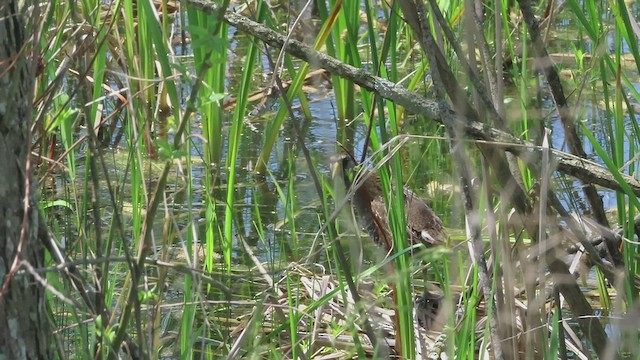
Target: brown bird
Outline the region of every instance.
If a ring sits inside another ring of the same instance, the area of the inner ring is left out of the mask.
[[[388,222],[388,217],[382,190],[379,174],[368,170],[363,170],[355,175],[356,162],[351,155],[343,153],[334,158],[336,166],[341,166],[343,180],[347,189],[355,187],[353,195],[352,202],[361,224],[377,245],[382,246],[388,253],[393,247],[393,240]],[[407,219],[407,227],[408,239],[411,245],[422,243],[428,248],[445,244],[448,238],[440,218],[411,190],[404,188],[405,212]],[[422,326],[428,329],[432,328],[432,323],[438,314],[443,296],[425,290],[424,294],[417,298],[416,307],[419,321]],[[338,169],[334,169],[334,175],[338,175]]]
[[[356,164],[355,160],[349,154],[342,154],[337,157],[337,163],[342,166],[342,175],[347,189],[356,186],[352,201],[361,222],[364,227],[376,244],[383,246],[389,250],[392,246],[392,239],[379,174],[365,170],[361,171],[358,177],[353,174]],[[407,228],[410,244],[422,243],[429,248],[447,243],[447,237],[441,219],[411,190],[404,188],[405,206],[405,214],[407,218]],[[354,179],[356,183],[352,184]]]

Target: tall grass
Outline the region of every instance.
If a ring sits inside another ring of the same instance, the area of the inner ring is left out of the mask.
[[[550,149],[564,138],[553,135],[551,144],[544,144],[544,128],[560,129],[545,81],[539,75],[530,28],[520,21],[521,9],[507,1],[480,4],[472,1],[440,3],[443,21],[429,11],[426,28],[440,46],[446,65],[473,112],[452,107],[462,119],[497,127],[538,146],[508,167],[500,166],[515,158],[503,154],[504,144],[471,141],[433,121],[394,105],[376,89],[360,87],[351,79],[330,75],[335,112],[319,120],[313,100],[302,89],[311,66],[264,44],[265,34],[239,35],[228,23],[228,0],[214,13],[201,11],[203,5],[191,0],[174,9],[171,2],[125,1],[109,3],[86,1],[48,4],[40,24],[42,66],[37,84],[35,138],[42,189],[42,213],[66,260],[55,272],[49,267],[50,298],[60,344],[59,358],[114,358],[129,350],[144,357],[215,358],[225,357],[310,358],[332,351],[344,357],[416,357],[425,332],[413,323],[414,298],[420,286],[408,238],[402,186],[408,185],[419,193],[441,189],[429,197],[450,226],[463,217],[461,191],[474,203],[457,227],[473,223],[474,229],[452,229],[452,252],[427,252],[425,259],[446,297],[445,348],[450,357],[487,358],[503,352],[505,358],[564,357],[570,352],[594,352],[597,340],[586,329],[584,344],[574,341],[580,312],[564,291],[575,284],[571,276],[546,278],[552,250],[564,249],[564,241],[580,240],[583,246],[607,224],[588,227],[590,212],[580,193],[555,194],[561,184],[573,185],[573,179],[549,166],[564,148]],[[542,31],[559,35],[560,21],[567,19],[578,35],[563,43],[574,50],[573,78],[563,78],[563,87],[575,89],[570,99],[573,117],[589,155],[615,179],[622,191],[608,193],[621,234],[601,233],[622,241],[620,270],[598,261],[594,285],[600,294],[599,307],[612,317],[597,319],[616,327],[615,318],[634,308],[638,294],[637,190],[624,176],[636,176],[639,128],[633,104],[640,101],[634,78],[640,58],[629,5],[621,2],[570,1],[553,10]],[[414,14],[401,13],[400,1],[385,5],[366,0],[317,2],[319,29],[312,48],[429,97],[442,92],[436,79],[438,68],[418,46],[421,36],[408,23]],[[315,150],[320,142],[335,142],[358,155],[366,166],[380,172],[394,244],[392,253],[381,254],[356,226],[349,227],[337,213],[349,208],[348,189],[337,191],[328,177],[329,155]],[[287,20],[292,40],[298,27],[296,10],[285,14],[261,1],[248,6],[245,13],[274,29]],[[280,102],[265,124],[250,114],[251,95],[258,85],[280,90]],[[612,339],[612,350],[637,351],[637,330],[620,328],[621,335]],[[174,57],[171,34],[176,27],[187,31],[192,43],[180,45],[193,53],[185,58]],[[335,116],[335,136],[312,144],[318,123]],[[522,181],[527,211],[517,206],[512,183],[504,182],[503,171]],[[314,187],[314,199],[302,198],[303,186]],[[241,165],[264,176],[246,177]],[[270,65],[267,83],[258,80]],[[476,178],[456,184],[468,172]],[[288,91],[282,92],[282,81],[290,80]],[[457,38],[442,36],[449,27]],[[363,248],[364,261],[358,262],[358,249]],[[242,68],[241,74],[229,74],[229,70]],[[465,158],[450,157],[450,150]],[[425,351],[436,348],[431,340]]]

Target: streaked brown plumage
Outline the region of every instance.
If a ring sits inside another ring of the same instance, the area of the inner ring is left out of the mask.
[[[356,165],[351,156],[344,154],[337,159],[341,162],[345,184],[349,189],[352,185],[357,187],[352,200],[359,218],[368,233],[377,244],[383,246],[389,251],[392,247],[392,238],[388,223],[388,218],[379,175],[365,170],[355,180],[353,185],[349,175]],[[404,187],[405,205],[405,214],[407,218],[407,228],[410,244],[422,243],[427,247],[439,246],[446,243],[447,236],[444,230],[442,222],[429,206],[424,203],[415,193]]]
[[[377,173],[364,170],[352,181],[356,164],[355,160],[349,154],[341,154],[333,160],[342,167],[342,175],[347,189],[354,188],[354,194],[351,200],[360,221],[375,243],[390,252],[393,247],[393,241],[388,222],[387,211],[382,191],[381,181]],[[407,218],[407,227],[408,239],[411,244],[423,243],[427,248],[447,244],[447,236],[440,218],[411,190],[404,188],[405,204],[405,214]],[[422,327],[432,330],[437,317],[440,312],[443,299],[442,295],[425,290],[424,294],[416,299],[417,317]]]

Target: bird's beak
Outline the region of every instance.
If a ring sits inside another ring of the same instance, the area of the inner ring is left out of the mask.
[[[332,176],[334,188],[337,191],[347,191],[351,184],[345,172],[345,160],[350,159],[348,154],[338,154],[330,156],[330,160],[332,169]]]
[[[343,178],[342,159],[343,157],[339,155],[332,155],[330,158],[331,166],[332,170],[331,175],[332,173],[332,179],[341,179]]]

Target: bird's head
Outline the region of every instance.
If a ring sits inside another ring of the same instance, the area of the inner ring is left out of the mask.
[[[380,185],[380,181],[378,173],[365,168],[355,160],[354,156],[345,151],[331,157],[332,167],[332,176],[334,180],[342,178],[346,188],[349,189],[353,186],[357,197],[370,200],[381,194],[382,190]]]

